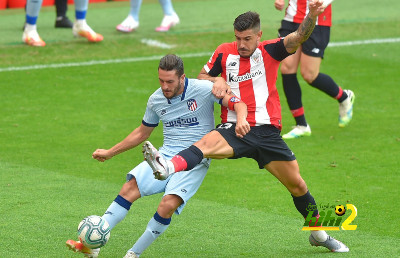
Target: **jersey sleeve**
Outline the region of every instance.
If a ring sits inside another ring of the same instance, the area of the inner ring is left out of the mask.
[[[145,112],[142,122],[142,124],[148,127],[157,127],[159,123],[160,119],[156,112],[153,110],[152,106],[152,97],[150,97],[147,103],[146,111]]]
[[[195,89],[198,93],[202,93],[198,95],[204,96],[204,98],[211,102],[214,102],[219,104],[222,105],[222,99],[219,99],[215,97],[212,93],[213,82],[206,80],[200,80],[196,79]]]
[[[207,63],[204,67],[205,70],[210,76],[215,77],[216,77],[222,73],[222,65],[221,61],[222,61],[223,54],[221,50],[221,46],[219,46],[214,52]]]
[[[292,54],[290,53],[288,53],[285,46],[284,45],[284,38],[279,38],[277,39],[269,40],[262,42],[264,48],[271,57],[278,61],[281,61],[290,55]]]

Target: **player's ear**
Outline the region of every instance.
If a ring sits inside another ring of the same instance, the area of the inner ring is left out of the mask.
[[[180,78],[179,78],[181,83],[184,83],[186,75],[184,74],[182,74]]]
[[[260,30],[257,34],[257,38],[260,42],[262,35],[262,30]]]

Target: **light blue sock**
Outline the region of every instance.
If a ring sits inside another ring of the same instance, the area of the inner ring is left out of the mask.
[[[113,229],[118,223],[124,219],[128,212],[130,208],[132,203],[131,203],[122,197],[122,196],[118,195],[114,201],[111,204],[105,213],[102,217],[104,219],[109,223],[110,227],[110,229]]]
[[[173,8],[171,0],[159,0],[159,2],[162,7],[164,14],[165,15],[166,15],[170,16],[174,14],[175,12]]]
[[[133,251],[135,254],[139,255],[165,231],[168,227],[170,223],[171,219],[171,218],[167,219],[162,217],[156,212],[149,222],[145,231],[129,251]]]
[[[139,14],[142,2],[142,0],[130,0],[131,9],[130,10],[130,14],[138,23],[139,21]]]
[[[28,0],[26,6],[26,21],[28,24],[35,25],[37,21],[41,7],[42,3],[42,0]]]
[[[77,20],[80,19],[84,19],[86,18],[86,14],[88,9],[88,4],[89,0],[74,0],[75,6],[75,16]]]

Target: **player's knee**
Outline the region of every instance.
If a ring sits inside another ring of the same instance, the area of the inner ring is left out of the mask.
[[[308,70],[304,71],[301,71],[301,74],[304,80],[309,84],[311,84],[316,78],[318,74],[314,71]]]
[[[300,177],[297,181],[290,185],[289,189],[288,189],[293,196],[302,196],[307,193],[307,186],[304,180]]]
[[[161,217],[165,218],[169,218],[172,217],[172,216],[175,211],[183,202],[182,198],[176,195],[166,195],[162,200],[159,205],[157,211]]]
[[[129,201],[132,202],[137,199],[140,198],[140,193],[137,184],[136,180],[133,176],[133,178],[127,182],[123,185],[119,194]]]

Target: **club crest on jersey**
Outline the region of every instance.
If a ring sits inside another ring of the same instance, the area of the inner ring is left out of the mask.
[[[251,57],[251,58],[256,64],[261,62],[261,55],[259,51],[255,51]]]
[[[197,108],[197,104],[195,99],[189,99],[187,102],[188,109],[191,111],[195,111]]]

